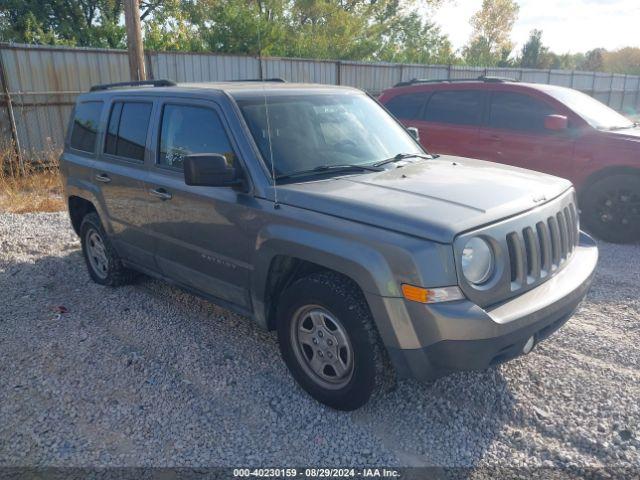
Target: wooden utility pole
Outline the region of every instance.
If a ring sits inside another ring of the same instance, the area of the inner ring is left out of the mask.
[[[146,80],[146,71],[145,67],[143,43],[142,38],[139,5],[139,0],[124,0],[125,26],[126,24],[127,42],[131,81],[138,81]]]

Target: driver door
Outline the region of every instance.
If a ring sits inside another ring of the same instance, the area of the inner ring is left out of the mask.
[[[184,181],[183,158],[192,153],[221,153],[233,164],[237,161],[235,146],[222,113],[214,102],[188,101],[184,99],[167,99],[160,106],[154,134],[156,148],[147,183],[149,197],[149,230],[157,239],[156,261],[163,275],[180,284],[243,309],[249,309],[250,235],[247,227],[252,214],[246,194],[230,187],[187,186]]]

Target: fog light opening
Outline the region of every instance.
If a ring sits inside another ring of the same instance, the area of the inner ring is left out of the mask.
[[[524,353],[522,354],[527,354],[533,349],[535,342],[534,336],[531,336],[527,341],[524,346],[522,352]]]

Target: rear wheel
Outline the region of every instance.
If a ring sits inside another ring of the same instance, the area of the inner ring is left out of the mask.
[[[283,294],[278,305],[278,334],[280,349],[285,362],[297,382],[315,399],[333,408],[344,410],[354,410],[365,404],[372,394],[391,382],[393,374],[386,359],[386,352],[380,339],[367,304],[359,288],[348,278],[333,272],[319,272],[296,281]]]
[[[597,181],[586,190],[581,199],[582,221],[585,228],[599,238],[606,241],[617,243],[629,243],[640,239],[640,175],[628,174],[618,174],[609,176]]]
[[[136,273],[124,266],[121,260],[111,243],[105,231],[97,214],[93,212],[84,216],[80,228],[80,235],[83,253],[89,273],[93,281],[101,285],[114,286],[124,285],[132,282],[136,277]]]

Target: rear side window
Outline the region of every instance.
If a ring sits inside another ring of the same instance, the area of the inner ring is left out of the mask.
[[[544,125],[544,120],[546,116],[554,113],[553,108],[545,103],[527,95],[509,92],[493,92],[488,124],[494,128],[526,132],[541,133],[546,132]]]
[[[102,100],[78,103],[75,109],[70,140],[70,147],[77,150],[93,153],[95,150],[98,126],[103,105]]]
[[[229,139],[217,113],[210,108],[193,106],[166,104],[163,110],[161,128],[158,164],[164,166],[182,170],[185,156],[196,153],[215,153],[222,154],[231,165],[234,159],[234,154]]]
[[[433,94],[427,105],[424,117],[425,121],[462,125],[478,125],[481,123],[484,103],[484,92],[473,90],[454,90],[450,91],[440,91]]]
[[[418,119],[424,102],[428,95],[428,93],[412,93],[408,94],[404,94],[398,95],[390,99],[384,106],[396,117],[400,119]]]
[[[114,102],[110,115],[105,142],[105,153],[139,161],[143,161],[144,157],[147,133],[149,126],[152,104],[143,102]]]

